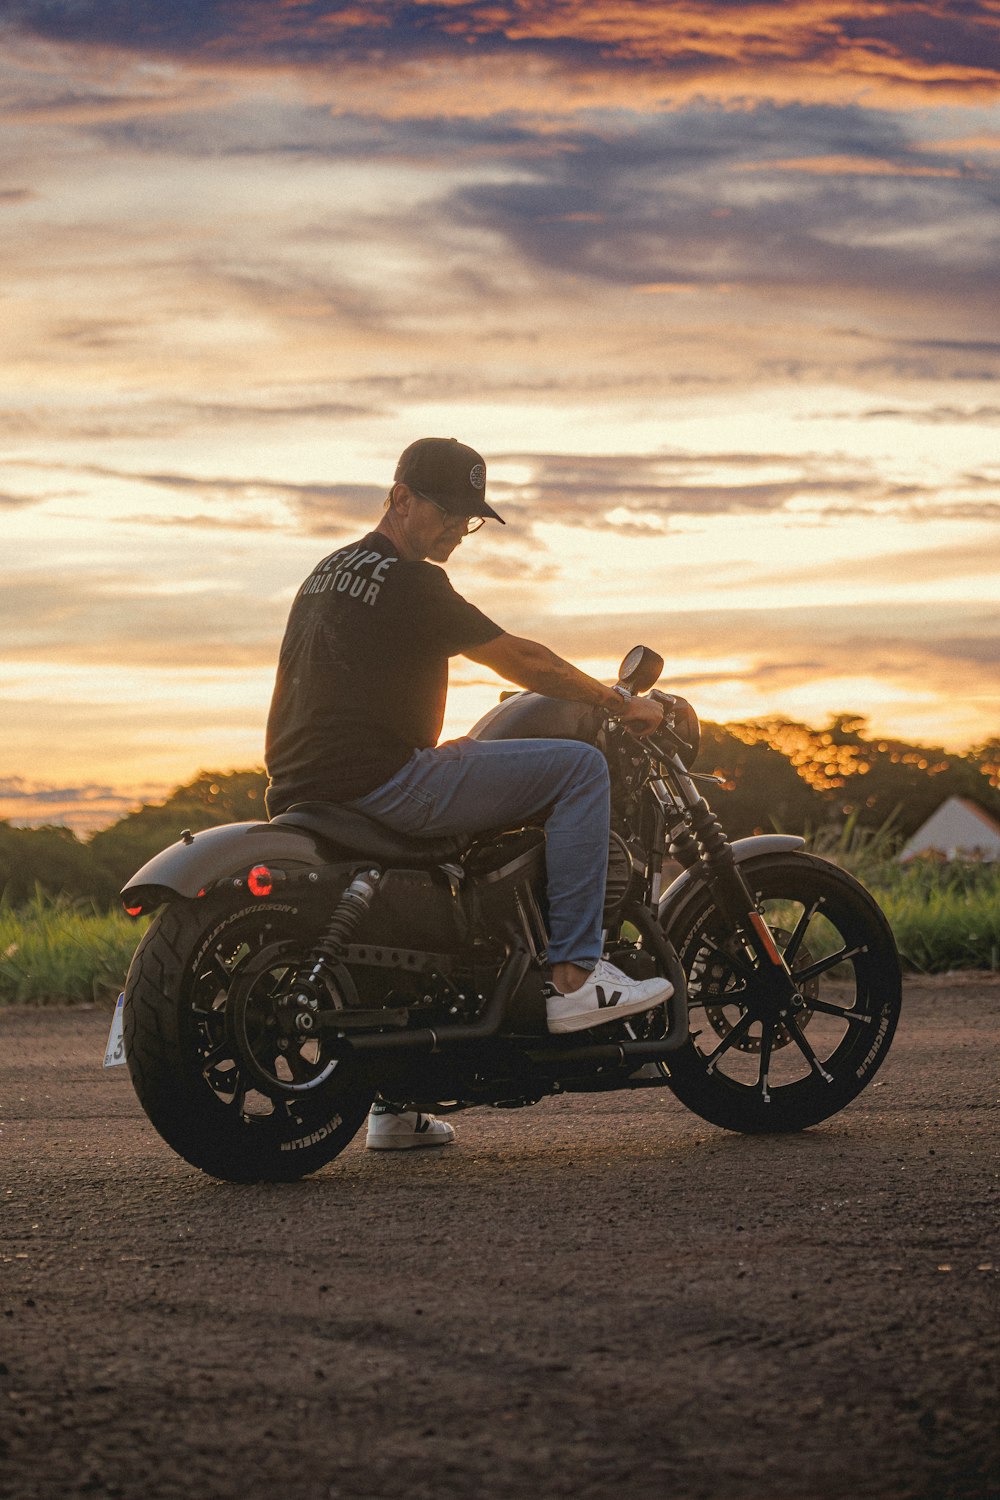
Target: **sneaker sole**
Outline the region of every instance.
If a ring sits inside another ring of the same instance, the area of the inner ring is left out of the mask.
[[[651,1002],[647,1000],[617,1005],[598,1013],[598,1018],[594,1020],[594,1013],[590,1011],[577,1015],[548,1021],[548,1031],[553,1034],[565,1034],[585,1030],[591,1030],[634,1015],[643,1014],[656,1009],[663,1005],[672,997],[673,990],[670,986],[661,998]]]
[[[394,1140],[374,1141],[366,1140],[366,1150],[400,1150],[446,1146],[454,1142],[454,1136],[443,1138],[410,1137]]]

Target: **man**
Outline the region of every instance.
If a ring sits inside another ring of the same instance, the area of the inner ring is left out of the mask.
[[[437,837],[516,825],[548,810],[545,823],[551,978],[546,999],[549,1030],[560,1033],[587,1029],[651,1010],[673,992],[666,979],[634,980],[600,957],[610,809],[607,763],[595,746],[568,740],[456,740],[439,746],[451,656],[462,654],[525,689],[602,708],[643,735],[659,725],[659,706],[602,685],[536,642],[509,634],[454,591],[442,567],[464,538],[500,516],[485,502],[486,463],[477,452],[453,439],[423,438],[403,450],[380,524],[368,535],[324,559],[302,586],[289,614],[267,729],[268,811],[272,816],[299,801],[321,800],[349,805],[400,833]],[[376,1149],[447,1143],[455,1134],[447,1123],[388,1105],[373,1109],[367,1144]]]

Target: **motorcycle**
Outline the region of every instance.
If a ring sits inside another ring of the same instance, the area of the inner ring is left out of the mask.
[[[158,1133],[189,1163],[215,1177],[236,1182],[298,1180],[336,1157],[356,1135],[375,1096],[435,1114],[477,1106],[521,1107],[555,1094],[664,1086],[706,1122],[745,1133],[799,1131],[833,1116],[868,1086],[888,1051],[901,1005],[900,964],[890,928],[872,896],[844,870],[805,851],[803,838],[772,834],[729,841],[699,788],[718,780],[692,771],[701,730],[688,701],[657,689],[663,658],[639,645],[622,662],[618,680],[629,692],[647,692],[664,710],[660,729],[641,739],[597,709],[525,692],[509,693],[469,731],[477,738],[573,738],[597,745],[609,761],[612,807],[604,917],[606,957],[633,977],[667,976],[673,998],[648,1014],[562,1037],[547,1032],[544,1001],[546,926],[543,828],[504,828],[461,840],[399,836],[353,809],[325,803],[302,803],[271,819],[185,832],[132,877],[121,897],[132,916],[157,912],[135,953],[126,982],[123,1019],[126,1058],[139,1100]],[[680,869],[667,884],[668,860]]]

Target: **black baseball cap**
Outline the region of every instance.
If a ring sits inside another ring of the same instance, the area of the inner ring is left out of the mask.
[[[480,516],[494,519],[504,524],[503,519],[485,501],[486,467],[484,459],[477,451],[451,438],[428,437],[417,440],[405,449],[396,466],[394,482],[407,484],[411,489],[438,503],[451,514],[470,517]]]

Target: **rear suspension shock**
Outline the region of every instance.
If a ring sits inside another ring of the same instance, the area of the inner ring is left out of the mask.
[[[372,905],[383,877],[383,871],[376,866],[356,875],[342,893],[328,923],[317,944],[317,950],[322,956],[337,957],[347,945]]]

